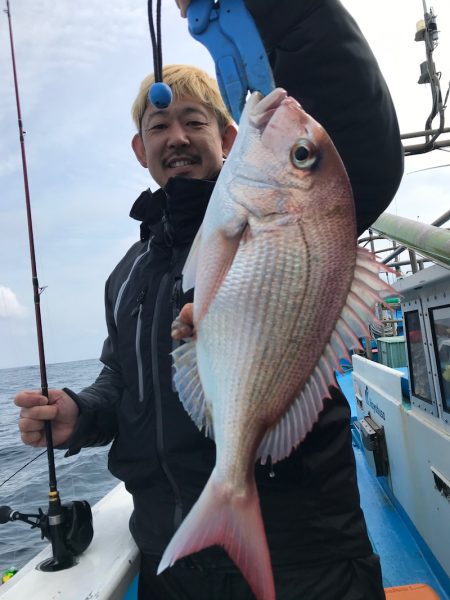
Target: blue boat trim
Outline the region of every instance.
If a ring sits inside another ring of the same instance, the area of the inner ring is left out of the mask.
[[[361,497],[361,506],[364,512],[372,544],[376,553],[380,556],[383,574],[383,582],[385,587],[391,587],[415,583],[423,583],[432,587],[442,600],[450,600],[450,579],[441,566],[400,504],[393,495],[384,477],[376,478],[373,474],[365,458],[359,433],[355,426],[352,426],[352,432],[357,470],[358,483]]]
[[[137,600],[138,586],[138,577],[137,575],[128,589],[124,597],[123,596],[123,600]]]

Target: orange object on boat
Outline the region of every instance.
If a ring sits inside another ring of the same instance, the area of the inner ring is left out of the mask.
[[[425,584],[412,584],[410,585],[400,586],[385,588],[386,596],[386,600],[439,600],[439,597],[431,587]]]

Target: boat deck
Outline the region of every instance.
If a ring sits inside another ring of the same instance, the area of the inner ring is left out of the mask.
[[[382,568],[384,588],[416,583],[423,583],[432,587],[442,600],[450,600],[450,580],[428,549],[417,531],[402,508],[391,495],[383,477],[376,478],[370,468],[360,445],[359,432],[353,427],[354,447],[361,501],[374,551],[380,556]],[[338,375],[338,383],[349,401],[352,412],[352,421],[356,420],[356,412],[351,371]]]

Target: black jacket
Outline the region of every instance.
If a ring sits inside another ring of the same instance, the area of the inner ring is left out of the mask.
[[[183,304],[190,299],[181,294],[181,271],[215,182],[177,179],[155,193],[144,192],[133,206],[131,216],[141,221],[141,238],[117,265],[107,282],[105,299],[108,334],[101,357],[105,366],[95,383],[77,395],[71,392],[81,408],[80,424],[69,444],[69,454],[77,453],[83,446],[105,444],[113,440],[109,456],[109,468],[114,475],[124,481],[136,504],[130,527],[139,546],[147,554],[160,555],[184,516],[198,497],[215,463],[215,445],[195,428],[172,389],[170,353],[173,347],[169,326]],[[247,0],[264,39],[278,84],[286,88],[329,131],[347,167],[354,191],[359,234],[383,211],[392,199],[401,178],[403,159],[396,117],[388,91],[371,52],[353,20],[336,0],[294,2]],[[365,556],[371,551],[359,502],[351,440],[349,407],[344,397],[335,388],[318,422],[299,449],[274,467],[275,478],[268,466],[255,468],[273,564],[326,561],[345,556]],[[224,554],[217,550],[202,551],[203,560],[227,564]]]

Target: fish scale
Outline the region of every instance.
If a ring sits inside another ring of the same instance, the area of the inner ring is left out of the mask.
[[[216,446],[216,465],[202,493],[165,550],[158,573],[180,558],[214,544],[222,545],[248,580],[257,600],[275,600],[275,588],[254,474],[255,460],[281,461],[304,439],[317,420],[340,358],[349,356],[347,345],[358,347],[359,337],[367,334],[367,320],[372,318],[374,301],[383,293],[387,295],[391,288],[375,275],[382,269],[369,254],[357,249],[354,209],[350,186],[343,164],[325,130],[281,90],[275,90],[264,99],[254,93],[247,102],[237,139],[218,179],[203,222],[183,271],[185,290],[195,284],[194,317],[197,338],[179,347],[174,353],[176,387],[184,406],[198,427],[214,434]],[[304,163],[294,155],[299,144],[303,146]]]

